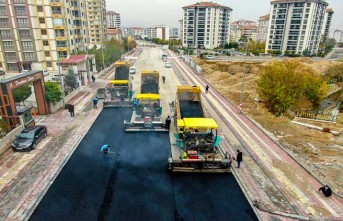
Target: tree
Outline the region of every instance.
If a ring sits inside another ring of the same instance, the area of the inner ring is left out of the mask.
[[[29,85],[26,85],[22,86],[13,90],[13,95],[14,101],[18,103],[23,102],[23,106],[24,105],[24,101],[31,96],[32,92],[31,87]]]
[[[307,49],[305,49],[302,53],[304,56],[309,57],[311,56],[311,51]]]
[[[62,98],[62,92],[60,88],[58,83],[54,82],[47,82],[45,83],[46,95],[46,99],[48,103],[52,103],[53,104],[61,100]]]
[[[257,82],[257,90],[264,103],[268,110],[277,115],[279,115],[289,109],[296,108],[309,108],[318,103],[327,92],[327,86],[325,81],[321,77],[317,76],[312,69],[304,67],[300,63],[292,61],[278,61],[280,62],[275,62],[265,68]]]
[[[68,93],[69,92],[70,92],[79,87],[79,81],[75,74],[73,70],[68,70],[67,74],[65,76],[64,74],[64,79],[65,87]]]
[[[343,81],[343,63],[336,63],[334,64],[327,70],[325,74],[326,74],[327,78],[328,81],[334,79],[338,81]]]

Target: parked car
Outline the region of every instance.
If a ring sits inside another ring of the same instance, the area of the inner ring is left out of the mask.
[[[215,56],[211,55],[207,55],[206,58],[210,60],[216,59],[215,58]]]
[[[136,72],[136,68],[134,67],[130,67],[129,72],[131,74],[135,74]]]
[[[166,69],[167,68],[171,68],[171,63],[167,62],[165,64]]]
[[[42,125],[37,125],[32,127],[26,128],[18,135],[16,137],[12,144],[12,149],[15,151],[23,151],[35,149],[37,144],[44,138],[47,137],[47,127]]]
[[[46,70],[43,70],[43,76],[48,76],[49,74],[50,73]]]
[[[59,81],[57,82],[61,81],[61,75],[56,74],[58,75],[53,75],[52,77],[52,81]]]

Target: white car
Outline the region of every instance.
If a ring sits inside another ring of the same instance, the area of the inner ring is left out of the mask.
[[[131,74],[135,74],[136,72],[136,68],[134,67],[130,67],[129,72]]]
[[[48,76],[49,74],[50,73],[46,70],[43,70],[43,76]]]
[[[52,81],[57,81],[57,82],[61,81],[61,76],[57,74],[52,76]]]
[[[171,68],[171,63],[167,62],[165,64],[166,69],[167,68]]]
[[[211,55],[207,55],[206,58],[210,60],[216,59],[215,58],[215,56]]]

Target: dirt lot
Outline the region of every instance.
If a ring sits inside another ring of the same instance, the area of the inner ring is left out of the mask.
[[[273,61],[261,62],[253,62],[247,61],[244,94],[244,105],[243,110],[246,113],[266,129],[275,135],[283,145],[290,153],[323,181],[333,187],[334,191],[343,195],[343,122],[343,118],[342,114],[339,116],[338,123],[325,123],[299,119],[297,121],[337,131],[342,134],[336,136],[332,134],[309,128],[292,123],[290,118],[282,117],[276,117],[267,111],[262,103],[257,102],[256,81],[262,68]],[[196,59],[195,61],[203,68],[203,75],[208,82],[226,97],[238,105],[240,98],[244,68],[244,62],[219,61],[207,61]],[[328,61],[314,61],[304,58],[298,58],[294,60],[300,61],[303,65],[311,67],[319,74],[323,74],[333,63]]]

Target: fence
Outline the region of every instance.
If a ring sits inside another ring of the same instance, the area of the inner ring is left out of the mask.
[[[320,113],[308,111],[299,111],[295,112],[295,114],[296,117],[311,119],[315,120],[330,121],[335,122],[336,119],[333,114],[325,113]]]
[[[54,113],[59,109],[62,107],[64,108],[63,104],[63,100],[60,101],[54,104],[50,104],[49,107],[49,109],[50,113]],[[78,88],[71,92],[69,95],[65,96],[64,101],[65,105],[67,103],[76,95],[81,91],[81,87],[78,87]]]
[[[187,57],[184,57],[185,64],[186,63],[191,67],[196,70],[198,74],[201,74],[202,72],[202,68],[191,60],[190,57],[186,56]]]
[[[8,133],[4,137],[0,139],[0,154],[4,153],[10,146],[13,141],[14,141],[16,137],[15,136],[21,132],[24,128],[23,125],[20,125],[18,126],[10,132]]]

